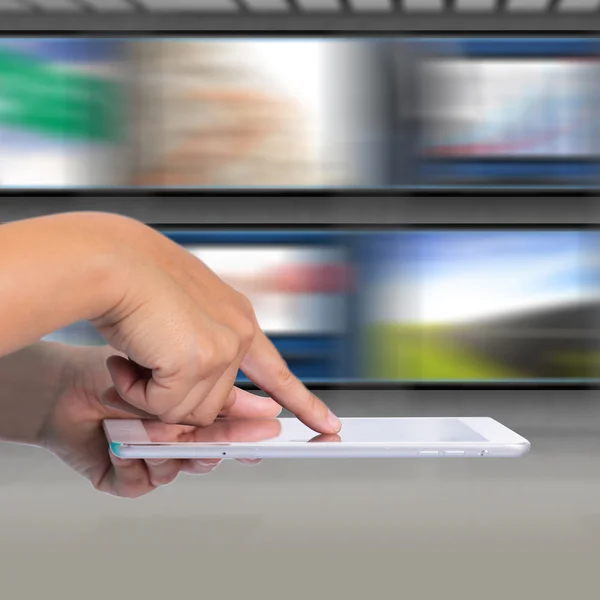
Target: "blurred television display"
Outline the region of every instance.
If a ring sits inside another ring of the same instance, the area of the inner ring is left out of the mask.
[[[490,38],[413,38],[409,37],[328,39],[192,38],[7,38],[0,38],[0,186],[7,188],[81,188],[126,187],[175,188],[376,188],[448,184],[595,185],[600,157],[600,72],[596,39]]]
[[[404,383],[587,382],[600,379],[600,350],[596,341],[600,324],[600,234],[592,230],[559,230],[417,229],[394,231],[352,231],[331,233],[290,231],[170,231],[165,233],[206,263],[218,275],[253,301],[258,321],[296,374],[308,382],[349,382],[372,381]],[[66,343],[88,345],[103,343],[101,337],[86,323],[77,323],[47,338]]]
[[[593,120],[599,116],[592,89],[600,73],[599,65],[588,61],[549,60],[545,61],[517,60],[470,60],[458,59],[431,62],[422,66],[423,82],[424,152],[430,156],[446,157],[594,157],[598,155],[599,146],[594,134]]]
[[[345,351],[344,342],[348,332],[348,295],[351,284],[351,269],[344,244],[325,234],[306,232],[182,231],[172,230],[163,233],[190,251],[227,283],[249,297],[253,304],[259,325],[273,342],[296,375],[308,381],[333,381],[341,378]],[[97,345],[105,342],[89,323],[76,323],[49,336],[45,340],[77,345]]]
[[[328,42],[313,40],[271,40],[249,39],[227,40],[160,39],[133,42],[130,53],[137,73],[134,109],[138,160],[133,178],[134,185],[166,187],[254,187],[317,187],[329,184],[336,171],[335,157],[324,152],[326,90],[328,86],[325,69]]]
[[[336,86],[332,43],[317,40],[205,39],[173,39],[37,38],[1,38],[0,43],[0,186],[17,188],[160,187],[319,187],[342,183],[352,174],[340,152],[333,152],[336,134],[326,115],[333,115],[329,94]]]
[[[422,50],[419,61],[419,93],[418,108],[420,133],[416,151],[421,161],[421,183],[500,183],[593,185],[598,175],[598,160],[600,152],[600,86],[599,46],[597,40],[512,38],[508,39],[457,39],[451,40],[419,40],[415,42]]]
[[[260,326],[269,335],[336,335],[344,332],[346,326],[345,297],[347,290],[347,267],[343,250],[328,248],[260,246],[244,247],[217,247],[193,246],[189,250],[227,283],[246,295],[252,302]]]
[[[124,45],[117,41],[97,39],[26,38],[0,38],[0,187],[17,188],[54,188],[87,187],[123,184],[128,179],[123,112],[126,103],[123,91],[123,71]]]
[[[348,336],[348,293],[351,283],[351,266],[346,245],[334,235],[317,231],[252,230],[248,231],[173,231],[164,232],[172,239],[184,246],[231,286],[248,296],[253,304],[258,322],[296,375],[306,381],[325,382],[340,380],[345,369],[345,341]],[[241,372],[238,381],[247,380]]]
[[[364,241],[363,270],[367,279],[362,315],[366,353],[364,363],[368,379],[424,382],[573,381],[597,379],[600,357],[596,343],[600,292],[600,258],[597,233],[577,231],[513,231],[433,230],[372,235]]]

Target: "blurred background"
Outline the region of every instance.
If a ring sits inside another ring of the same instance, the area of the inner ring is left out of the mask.
[[[186,228],[162,231],[185,247],[229,283],[252,299],[259,323],[299,377],[310,384],[355,383],[507,383],[578,384],[600,382],[600,356],[596,341],[600,288],[600,233],[592,229],[474,228],[357,229],[344,231],[278,229],[206,230]],[[77,323],[46,338],[80,346],[105,342],[88,323]]]
[[[598,208],[600,144],[598,0],[208,0],[0,0],[0,218],[5,221],[70,210],[106,210],[139,218],[182,245],[254,302],[259,322],[297,374],[341,416],[493,416],[531,440],[532,454],[519,461],[267,461],[252,470],[227,462],[208,477],[186,477],[134,503],[101,496],[47,452],[23,446],[0,444],[0,572],[7,598],[95,599],[113,595],[154,598],[192,593],[222,597],[439,598],[593,598],[597,583],[596,555],[600,544],[600,433],[598,320],[600,219]],[[77,346],[104,343],[86,323],[76,323],[47,337]]]
[[[96,190],[100,188],[277,190],[386,189],[442,185],[505,187],[518,186],[595,186],[600,146],[599,41],[592,39],[482,38],[314,39],[179,39],[41,38],[2,38],[0,45],[0,180],[3,188]],[[173,235],[225,279],[252,298],[261,323],[298,374],[308,382],[594,381],[598,359],[593,334],[598,285],[598,241],[595,231],[537,230],[377,231],[236,231],[213,235],[201,228]],[[87,324],[76,324],[50,337],[70,343],[103,343]]]
[[[387,188],[450,185],[512,185],[594,186],[599,155],[599,42],[595,39],[429,37],[329,39],[293,37],[260,39],[120,38],[29,37],[0,39],[1,162],[0,183],[4,188],[225,188],[229,189],[276,188]]]

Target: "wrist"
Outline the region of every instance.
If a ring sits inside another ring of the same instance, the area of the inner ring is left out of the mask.
[[[157,240],[162,237],[144,224],[124,216],[106,213],[72,213],[63,215],[68,224],[69,230],[76,231],[76,246],[81,247],[85,257],[85,272],[79,282],[79,287],[88,293],[85,312],[78,320],[99,321],[114,314],[120,314],[129,310],[130,306],[138,301],[137,296],[140,292],[139,286],[132,285],[133,281],[139,280],[148,271],[148,263],[160,263],[165,260],[164,251],[157,247]]]
[[[59,216],[65,231],[65,235],[70,235],[72,244],[70,250],[81,258],[76,284],[77,298],[83,300],[77,302],[77,320],[94,320],[108,313],[121,303],[128,290],[131,279],[131,250],[133,231],[142,224],[118,215],[103,213],[68,213]]]
[[[97,213],[70,213],[5,224],[0,229],[0,266],[0,286],[3,291],[0,300],[0,311],[5,317],[0,325],[0,439],[45,446],[45,437],[52,428],[53,410],[73,385],[70,379],[76,366],[95,363],[97,355],[91,351],[37,340],[69,324],[83,320],[94,321],[106,316],[111,319],[120,312],[126,313],[139,291],[133,285],[133,274],[143,270],[144,248],[155,245],[144,224],[116,215]]]
[[[135,251],[135,234],[145,226],[120,216],[90,213],[69,213],[5,224],[0,229],[0,258],[0,286],[3,292],[0,299],[0,310],[4,316],[0,329],[0,355],[8,354],[31,344],[56,330],[78,321],[95,319],[109,312],[121,303],[130,290],[135,261],[139,259]]]

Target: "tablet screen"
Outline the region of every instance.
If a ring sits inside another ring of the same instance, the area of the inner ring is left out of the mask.
[[[342,419],[343,428],[334,441],[328,436],[320,436],[296,419],[284,419],[256,420],[221,420],[208,427],[198,428],[188,426],[168,425],[155,421],[144,421],[143,425],[148,439],[147,443],[171,444],[176,443],[208,443],[212,444],[243,443],[291,443],[326,442],[335,441],[341,443],[424,443],[483,442],[487,440],[459,419],[449,418],[350,419]]]

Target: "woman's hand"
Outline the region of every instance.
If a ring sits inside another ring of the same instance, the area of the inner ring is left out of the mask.
[[[112,348],[79,348],[47,343],[48,352],[40,365],[29,364],[39,374],[48,364],[53,370],[45,379],[53,385],[53,401],[49,406],[32,404],[39,396],[20,398],[22,414],[17,420],[32,419],[39,412],[45,416],[34,440],[21,439],[47,448],[73,469],[90,481],[97,490],[121,497],[138,497],[173,481],[181,471],[196,474],[209,473],[219,464],[220,460],[173,460],[159,461],[127,460],[116,458],[109,450],[102,424],[104,419],[133,418],[130,413],[106,405],[103,397],[113,383],[105,365],[106,359],[115,353]],[[227,436],[242,440],[256,440],[278,434],[273,429],[278,423],[274,420],[254,427],[252,419],[269,419],[277,416],[282,408],[272,400],[238,390],[235,404],[227,411],[220,414],[232,418],[232,423],[222,426]],[[202,432],[194,434],[194,427],[168,425],[155,420],[148,425],[155,436],[172,436],[175,428],[180,439],[202,436]],[[239,461],[254,465],[257,460]],[[47,360],[52,357],[52,364]],[[241,419],[248,419],[247,424]]]
[[[119,354],[108,358],[108,365],[115,391],[130,405],[168,423],[208,425],[224,410],[232,410],[241,395],[233,386],[240,368],[256,385],[318,433],[332,435],[341,429],[340,421],[290,372],[282,358],[260,328],[248,299],[228,285],[190,252],[144,224],[118,215],[98,213],[69,213],[5,224],[0,227],[0,314],[0,356],[14,352],[71,323],[88,319]]]
[[[108,365],[116,391],[128,403],[168,423],[181,423],[205,426],[212,423],[222,410],[232,409],[239,395],[234,385],[239,369],[283,407],[288,409],[307,425],[322,434],[336,434],[341,426],[339,421],[288,369],[282,358],[258,325],[253,309],[247,298],[225,283],[202,262],[185,249],[153,230],[137,222],[119,218],[114,223],[110,217],[112,238],[117,242],[121,240],[115,266],[122,265],[118,288],[123,291],[117,303],[92,322],[110,344],[132,360],[121,357],[109,358]]]

